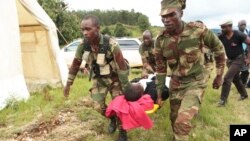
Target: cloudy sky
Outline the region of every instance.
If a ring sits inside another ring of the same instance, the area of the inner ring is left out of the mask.
[[[183,20],[188,22],[189,21],[201,20],[210,28],[219,27],[218,25],[222,22],[229,19],[234,21],[233,22],[236,27],[239,20],[243,19],[247,20],[248,25],[250,25],[250,0],[187,0],[187,6],[184,11],[184,15]],[[159,15],[160,11],[160,4],[161,0],[64,0],[69,4],[69,8],[76,10],[91,10],[95,9],[106,10],[129,10],[133,9],[137,12],[140,12],[148,16],[151,24],[154,25],[162,26],[161,19]]]

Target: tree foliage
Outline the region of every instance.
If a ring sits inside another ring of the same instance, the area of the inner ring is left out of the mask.
[[[71,12],[66,10],[67,8],[67,4],[61,0],[38,0],[39,3],[55,23],[58,29],[58,32],[60,32],[58,35],[59,40],[59,44],[66,44],[66,41],[71,41],[76,38],[80,38],[79,21],[78,16]],[[64,39],[65,37],[65,41]]]
[[[117,23],[114,31],[114,35],[115,37],[119,37],[130,36],[130,34],[128,30],[122,25],[124,24],[118,23]]]
[[[80,32],[80,23],[83,17],[87,15],[93,15],[97,16],[100,20],[102,27],[102,32],[110,35],[119,37],[126,36],[131,36],[133,31],[129,31],[124,25],[135,26],[139,26],[140,30],[142,31],[150,27],[150,23],[149,22],[148,17],[141,13],[137,12],[136,13],[134,9],[131,9],[131,11],[123,10],[115,11],[117,10],[110,10],[102,11],[98,9],[96,9],[89,11],[81,10],[75,11],[71,11],[67,10],[68,6],[69,5],[63,1],[65,0],[38,0],[39,3],[44,9],[52,19],[55,23],[58,29],[61,33],[63,37],[59,34],[58,34],[60,46],[67,43],[64,41],[64,37],[68,42],[73,40],[82,36]],[[115,24],[115,28],[112,29],[106,26],[110,26]]]
[[[143,31],[147,29],[149,29],[150,25],[147,17],[143,15],[140,15],[138,18],[138,25],[141,31]]]
[[[107,26],[106,25],[102,31],[102,34],[113,35],[109,27]]]

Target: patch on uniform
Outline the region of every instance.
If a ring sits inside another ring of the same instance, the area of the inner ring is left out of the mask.
[[[87,62],[90,52],[91,51],[85,51],[82,58],[84,60]]]

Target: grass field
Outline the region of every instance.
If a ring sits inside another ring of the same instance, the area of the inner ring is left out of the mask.
[[[91,84],[86,76],[79,74],[74,83],[71,89],[69,99],[63,98],[62,89],[48,89],[36,93],[32,93],[30,99],[25,102],[10,101],[8,107],[1,111],[0,112],[0,141],[7,141],[20,140],[49,141],[111,141],[116,139],[118,135],[118,132],[112,135],[107,134],[108,119],[101,116],[94,110],[90,107],[86,106],[86,100],[88,96],[88,89],[90,88]],[[213,75],[209,82],[201,109],[198,116],[193,121],[194,128],[190,134],[190,141],[229,141],[229,124],[250,124],[250,100],[238,101],[237,100],[239,96],[234,86],[233,86],[229,96],[228,104],[224,107],[220,108],[216,107],[218,101],[220,96],[220,90],[213,90],[211,86]],[[155,113],[150,116],[154,122],[154,127],[148,131],[140,128],[128,132],[129,140],[132,141],[172,141],[172,131],[170,126],[169,113],[169,102],[166,101],[163,107]],[[133,69],[130,78],[139,77],[141,72],[140,69]]]

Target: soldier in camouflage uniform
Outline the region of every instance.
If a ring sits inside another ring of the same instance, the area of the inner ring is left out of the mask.
[[[148,77],[146,76],[149,74],[154,74],[155,72],[155,65],[154,50],[153,52],[154,48],[154,39],[153,41],[152,33],[148,30],[147,30],[143,32],[143,42],[140,46],[139,48],[139,52],[141,56],[143,65],[142,74],[142,78]]]
[[[160,12],[165,29],[160,33],[156,39],[155,48],[157,91],[158,97],[157,102],[160,106],[163,104],[161,100],[161,92],[165,83],[167,66],[169,66],[172,72],[170,83],[170,117],[172,127],[174,134],[174,140],[179,141],[188,141],[190,132],[192,128],[191,121],[196,114],[197,116],[207,83],[206,79],[204,76],[204,54],[201,49],[205,45],[213,52],[216,63],[217,74],[213,82],[213,88],[217,89],[221,86],[224,67],[225,65],[225,53],[222,44],[216,35],[212,31],[207,29],[203,24],[195,22],[187,23],[181,20],[183,10],[185,7],[185,0],[163,0],[161,3],[161,14]]]
[[[64,89],[64,96],[69,96],[70,86],[72,85],[81,64],[84,59],[86,62],[86,68],[90,68],[90,79],[92,79],[92,88],[89,90],[94,103],[97,104],[93,107],[102,114],[105,115],[106,107],[107,107],[105,103],[107,93],[110,92],[112,98],[114,98],[122,93],[122,92],[129,83],[128,78],[129,73],[128,68],[125,62],[121,51],[118,44],[115,39],[103,35],[99,32],[100,28],[100,24],[98,18],[94,16],[85,16],[81,23],[81,31],[84,36],[83,43],[78,46],[73,62],[69,71],[69,75],[66,87]],[[111,121],[109,127],[109,132],[114,133],[116,129],[116,118],[111,116]],[[119,136],[119,140],[123,141],[127,140],[126,130],[121,130]]]

